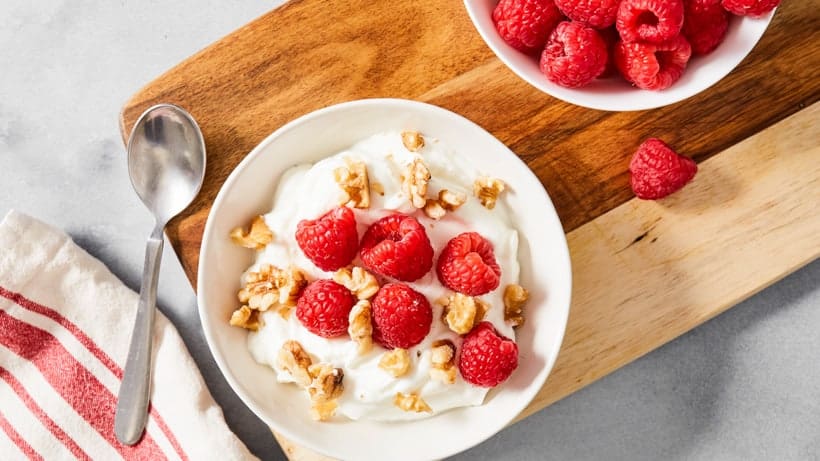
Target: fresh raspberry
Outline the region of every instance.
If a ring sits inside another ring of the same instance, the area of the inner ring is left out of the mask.
[[[478,233],[472,232],[466,232],[455,237],[450,240],[440,254],[437,265],[437,271],[438,277],[442,284],[455,291],[471,296],[477,296],[485,294],[497,288],[499,284],[501,271],[495,259],[492,244]]]
[[[756,17],[762,16],[771,11],[780,4],[780,0],[722,0],[722,5],[727,11],[736,15]]]
[[[640,88],[650,90],[662,90],[668,88],[680,78],[691,56],[691,47],[683,36],[679,36],[660,44],[637,42],[630,43],[620,42],[616,45],[614,52],[614,58],[616,65],[623,76]]]
[[[507,379],[518,366],[518,347],[514,341],[499,334],[490,322],[484,321],[475,326],[464,338],[458,363],[459,369],[464,380],[475,385],[485,387],[494,387]]]
[[[650,138],[643,142],[633,156],[630,163],[631,181],[632,190],[638,198],[649,200],[656,200],[667,196],[680,189],[694,177],[697,171],[697,164],[692,160],[678,154],[662,141],[656,138]]]
[[[366,268],[385,276],[389,276],[402,281],[412,282],[423,276],[432,268],[433,250],[424,228],[415,218],[400,214],[395,214],[384,217],[372,224],[365,233],[361,241],[361,258]]]
[[[387,283],[381,287],[373,299],[371,305],[371,311],[373,331],[372,336],[376,342],[389,349],[398,348],[409,348],[419,343],[426,337],[430,330],[432,322],[432,309],[426,297],[402,283]]]
[[[331,280],[317,280],[307,286],[297,301],[296,316],[309,331],[321,337],[329,338],[342,335],[347,331],[349,323],[349,314],[356,301],[354,295],[345,287]]]
[[[586,85],[606,70],[607,54],[606,44],[595,29],[576,22],[565,21],[558,24],[549,39],[541,56],[540,69],[546,75],[548,79],[562,86],[574,88]]]
[[[729,14],[719,5],[719,0],[684,0],[685,18],[682,32],[691,46],[693,55],[702,55],[710,53],[723,41],[728,27]]]
[[[346,207],[337,207],[315,220],[303,220],[298,223],[295,238],[299,246],[305,254],[316,266],[325,271],[334,271],[349,264],[355,256],[358,250],[358,236],[355,218],[353,211]]]
[[[492,17],[499,35],[511,46],[525,53],[534,54],[541,51],[550,33],[562,18],[561,14],[553,0],[501,0],[494,9]]]
[[[671,39],[680,33],[684,19],[684,13],[683,0],[623,0],[620,4],[616,21],[616,26],[623,41],[628,42],[644,41],[655,43],[660,43]]]
[[[616,18],[620,0],[555,0],[555,3],[560,11],[569,18],[594,28],[599,29],[603,29],[614,24]]]

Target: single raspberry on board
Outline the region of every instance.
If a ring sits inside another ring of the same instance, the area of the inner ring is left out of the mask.
[[[464,380],[475,385],[485,387],[494,387],[507,379],[518,366],[518,347],[514,341],[499,334],[490,322],[485,321],[480,323],[464,337],[458,364],[459,369]]]
[[[569,18],[594,28],[599,29],[603,29],[614,24],[618,9],[621,0],[555,0],[555,3],[560,11]]]
[[[662,90],[667,88],[677,81],[682,75],[691,56],[691,47],[683,36],[678,36],[670,40],[659,44],[640,42],[634,42],[630,43],[620,42],[615,46],[614,57],[617,68],[626,79],[640,88],[650,90]]]
[[[679,155],[660,139],[654,138],[649,138],[641,144],[633,156],[629,166],[632,190],[639,199],[654,200],[663,198],[682,188],[694,177],[697,171],[697,164],[689,158]]]
[[[295,238],[297,243],[304,253],[316,266],[325,271],[334,271],[349,264],[355,256],[358,250],[358,236],[355,218],[353,211],[346,207],[336,207],[316,220],[303,220],[298,223]]]
[[[345,287],[331,280],[317,280],[308,285],[297,301],[296,316],[307,329],[318,336],[329,338],[344,335],[347,331],[349,314],[356,301],[355,296]]]
[[[415,218],[400,214],[394,214],[382,218],[371,225],[365,233],[361,241],[361,258],[366,268],[374,272],[403,281],[412,282],[422,277],[431,269],[433,262],[433,249],[424,228]]]
[[[501,0],[494,9],[492,16],[496,28],[503,40],[513,47],[525,53],[532,54],[540,52],[552,30],[562,18],[561,14],[553,0]]]
[[[438,277],[442,284],[455,291],[471,296],[477,296],[485,294],[497,288],[500,280],[501,270],[495,259],[492,244],[478,233],[472,232],[465,232],[451,239],[442,251],[437,262],[437,271]]]
[[[722,8],[717,0],[684,0],[685,16],[682,32],[691,46],[693,55],[702,55],[707,54],[714,50],[724,39],[728,26],[729,14]]]
[[[586,85],[605,71],[608,56],[606,44],[599,34],[597,30],[577,22],[564,21],[559,24],[552,33],[541,55],[540,68],[548,79],[562,86],[573,88],[581,87]]]
[[[628,42],[642,41],[656,43],[660,43],[672,39],[680,33],[684,20],[684,11],[683,0],[623,0],[620,4],[616,20],[616,26],[623,41]]]
[[[372,300],[371,309],[373,331],[372,336],[375,341],[388,349],[399,348],[409,348],[419,343],[426,337],[430,330],[432,322],[432,308],[425,296],[402,283],[387,283],[381,287]]]
[[[764,15],[772,10],[780,4],[780,0],[722,0],[722,5],[727,11],[736,15],[757,17]]]

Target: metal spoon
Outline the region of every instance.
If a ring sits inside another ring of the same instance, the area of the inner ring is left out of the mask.
[[[120,387],[114,427],[117,439],[123,444],[134,445],[141,437],[147,421],[147,409],[149,400],[152,350],[152,337],[160,262],[163,248],[163,231],[169,220],[184,210],[195,198],[202,186],[205,170],[206,156],[203,136],[195,120],[184,110],[173,105],[161,104],[150,108],[139,117],[128,141],[128,167],[132,185],[142,201],[155,217],[155,226],[147,242],[141,288],[136,319],[122,382]]]

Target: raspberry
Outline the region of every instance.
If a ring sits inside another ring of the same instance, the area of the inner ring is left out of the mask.
[[[656,138],[650,138],[643,142],[631,159],[629,169],[631,173],[631,185],[636,197],[647,200],[656,200],[667,196],[680,189],[694,177],[697,171],[697,164],[692,160],[678,154],[662,141]]]
[[[475,385],[485,387],[494,387],[507,379],[518,366],[518,347],[514,341],[499,334],[490,322],[485,321],[480,323],[466,335],[463,342],[458,364],[459,369],[464,380]]]
[[[727,11],[736,15],[757,17],[764,15],[772,10],[780,4],[780,0],[722,0],[722,5]]]
[[[353,211],[346,207],[338,207],[331,210],[316,220],[303,220],[298,223],[295,238],[299,246],[305,254],[316,266],[325,271],[334,271],[349,264],[355,256],[358,250],[358,236],[355,218]]]
[[[467,232],[459,235],[450,240],[440,254],[437,265],[438,277],[442,284],[455,291],[471,296],[477,296],[485,294],[497,288],[499,284],[501,271],[494,257],[492,244],[478,233],[472,232]]]
[[[597,29],[603,29],[614,24],[616,17],[620,0],[555,0],[555,4],[562,13],[571,19]]]
[[[308,285],[298,300],[296,310],[296,316],[309,331],[321,337],[329,338],[343,335],[347,330],[349,324],[348,320],[349,314],[356,301],[354,295],[345,287],[331,280],[317,280]]]
[[[433,250],[424,228],[415,218],[399,214],[395,214],[384,217],[372,224],[365,233],[361,241],[361,258],[366,268],[385,276],[389,276],[402,281],[414,281],[425,275],[432,268]]]
[[[409,348],[419,343],[426,337],[430,330],[432,322],[432,309],[426,297],[402,283],[387,283],[380,288],[372,301],[371,310],[373,331],[372,336],[376,342],[389,349],[398,348]]]
[[[561,14],[553,0],[501,0],[494,9],[492,17],[499,35],[512,47],[529,54],[534,54],[541,51],[550,33],[562,18]]]
[[[541,56],[540,69],[546,75],[548,79],[562,86],[574,88],[586,85],[606,70],[607,54],[606,44],[595,29],[585,26],[580,23],[564,21],[560,23],[552,33]]]
[[[682,0],[623,0],[620,5],[616,20],[616,26],[623,41],[628,42],[643,41],[655,43],[660,43],[673,38],[681,31],[684,19],[684,9]]]
[[[708,54],[716,48],[724,39],[728,26],[729,15],[719,4],[718,0],[684,0],[685,18],[682,32],[691,46],[693,54],[698,55]]]
[[[678,36],[670,40],[660,44],[637,42],[630,43],[620,42],[616,45],[614,52],[614,58],[616,65],[623,76],[640,88],[651,90],[662,90],[668,88],[680,78],[686,66],[691,55],[691,47],[683,36]]]

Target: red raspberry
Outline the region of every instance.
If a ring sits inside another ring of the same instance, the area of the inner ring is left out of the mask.
[[[586,85],[602,73],[606,69],[607,55],[606,44],[595,29],[576,22],[565,21],[560,23],[552,33],[541,56],[540,69],[546,75],[548,79],[562,86],[574,88]]]
[[[534,54],[541,51],[550,33],[562,18],[561,14],[553,0],[501,0],[494,9],[492,16],[496,28],[503,40],[516,49],[529,54]]]
[[[620,2],[620,0],[555,0],[555,3],[560,11],[569,18],[594,28],[599,29],[603,29],[614,24]]]
[[[462,346],[458,364],[459,369],[464,380],[475,385],[485,387],[494,387],[507,379],[518,366],[518,347],[514,341],[499,334],[490,322],[484,321],[475,326],[465,337]]]
[[[342,335],[347,331],[349,323],[349,314],[356,301],[354,295],[345,287],[331,280],[317,280],[308,285],[298,300],[296,310],[296,316],[309,331],[321,337],[329,338]]]
[[[680,189],[694,177],[697,171],[697,164],[692,160],[678,154],[662,141],[656,138],[650,138],[643,142],[631,159],[629,169],[631,173],[631,188],[638,198],[649,200],[656,200],[667,196]]]
[[[385,276],[392,277],[399,280],[411,282],[423,277],[432,268],[433,250],[424,228],[415,218],[400,214],[395,214],[384,217],[372,224],[365,233],[361,241],[361,258],[366,268]]]
[[[681,31],[684,19],[684,9],[682,0],[623,0],[620,5],[616,21],[616,26],[623,41],[628,42],[644,41],[655,43],[660,43],[673,38]]]
[[[303,220],[298,223],[295,238],[299,246],[305,254],[316,266],[325,271],[334,271],[349,264],[355,256],[358,250],[358,236],[355,218],[353,211],[346,207],[337,207],[315,220]]]
[[[438,277],[442,284],[455,291],[471,296],[477,296],[485,294],[497,288],[499,284],[501,271],[495,259],[492,244],[478,233],[472,232],[467,232],[459,235],[450,240],[440,254],[437,265]]]
[[[729,14],[719,5],[719,0],[684,0],[685,18],[682,32],[691,46],[693,55],[702,55],[710,53],[723,41],[728,27]]]
[[[650,90],[662,90],[668,88],[680,78],[691,56],[691,47],[683,36],[679,36],[660,44],[637,42],[630,43],[620,42],[616,45],[614,52],[614,58],[616,65],[623,76],[640,88]]]
[[[426,297],[402,283],[387,283],[380,288],[372,301],[371,310],[373,331],[372,336],[375,341],[388,349],[399,348],[409,348],[419,343],[426,337],[430,330],[432,322],[432,309]]]
[[[764,15],[772,10],[780,4],[780,0],[722,0],[722,5],[727,11],[736,15],[758,17]]]

